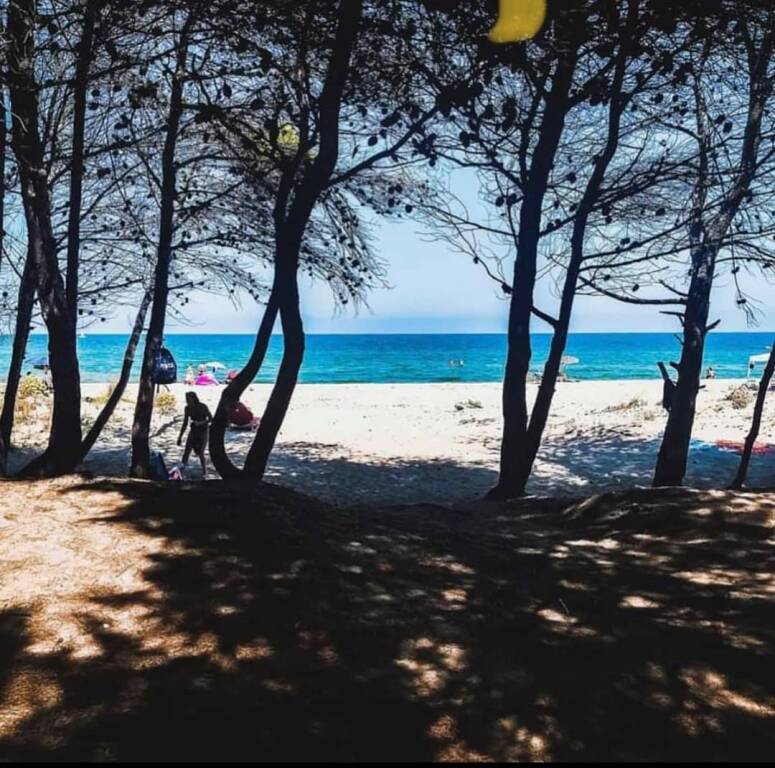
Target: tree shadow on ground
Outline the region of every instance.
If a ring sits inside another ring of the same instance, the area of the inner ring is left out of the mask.
[[[623,434],[618,430],[601,430],[599,434],[570,437],[548,437],[542,445],[535,471],[528,486],[530,492],[538,494],[587,494],[629,488],[635,485],[646,487],[651,484],[661,442],[660,438],[646,439]],[[699,488],[722,488],[728,486],[735,476],[740,460],[738,453],[701,441],[692,441],[686,478],[687,486]],[[775,455],[754,456],[749,473],[749,486],[754,487],[771,487],[775,474]]]
[[[528,759],[678,760],[764,759],[775,749],[775,670],[770,662],[773,643],[773,526],[775,502],[771,496],[663,490],[614,495],[571,507],[551,500],[492,505],[335,508],[271,485],[250,491],[218,482],[194,485],[74,480],[51,486],[49,495],[21,482],[6,487],[29,501],[14,523],[23,526],[40,505],[48,505],[57,538],[11,562],[11,576],[52,585],[44,595],[31,588],[1,615],[0,758],[337,760]],[[102,559],[86,575],[77,554],[100,546]]]

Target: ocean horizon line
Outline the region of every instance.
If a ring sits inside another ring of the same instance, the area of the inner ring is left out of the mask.
[[[507,331],[435,331],[431,332],[415,331],[355,332],[346,331],[342,332],[306,332],[305,336],[340,336],[345,337],[366,336],[507,336]],[[568,336],[638,336],[661,335],[675,337],[678,331],[667,331],[663,330],[645,331],[570,331]],[[180,331],[165,332],[165,337],[179,337],[183,336],[200,337],[231,336],[239,337],[256,336],[255,332],[217,331],[198,332]],[[723,335],[763,335],[772,334],[775,343],[775,330],[748,329],[740,331],[714,331],[709,337]],[[127,337],[130,332],[126,331],[114,331],[82,332],[85,337],[109,337],[116,336]],[[532,331],[530,336],[553,336],[551,331]],[[30,332],[29,337],[48,337],[46,332]],[[282,333],[272,333],[271,338],[282,338]],[[0,339],[11,338],[12,334],[0,334]]]

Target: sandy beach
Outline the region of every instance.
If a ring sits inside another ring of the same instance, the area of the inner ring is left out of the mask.
[[[269,468],[267,479],[320,497],[334,503],[372,502],[395,503],[469,500],[479,496],[495,481],[499,450],[501,386],[497,384],[313,384],[299,385]],[[544,445],[528,490],[535,495],[584,494],[649,483],[665,419],[660,405],[661,381],[626,381],[560,382]],[[718,440],[743,441],[750,423],[753,395],[746,406],[734,408],[728,394],[743,383],[736,380],[713,380],[701,391],[687,483],[698,488],[725,487],[735,472],[739,455],[714,445]],[[126,473],[135,388],[130,386],[121,405],[82,468],[91,474],[120,476]],[[170,388],[176,408],[154,414],[152,444],[171,466],[180,460],[181,449],[176,446],[186,388],[181,383]],[[12,469],[45,445],[49,405],[42,401],[34,417],[16,429]],[[775,473],[775,454],[754,456],[749,478],[751,487],[770,487]],[[85,384],[83,388],[85,425],[96,415],[108,384]],[[258,414],[270,391],[267,385],[252,385],[242,400]],[[245,454],[252,434],[237,431],[229,433],[229,448],[236,461]],[[775,443],[775,417],[765,415],[759,444]],[[220,387],[197,387],[200,398],[214,410],[220,393]],[[191,462],[186,477],[200,480],[202,472]]]

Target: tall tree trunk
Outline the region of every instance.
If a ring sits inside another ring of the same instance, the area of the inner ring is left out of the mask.
[[[767,392],[775,370],[775,345],[774,343],[760,382],[755,403],[751,427],[745,441],[744,448],[736,476],[730,486],[730,490],[741,490],[745,484],[753,448],[759,433]]]
[[[1,272],[4,256],[5,224],[6,161],[7,135],[5,93],[4,88],[0,87],[0,270]],[[10,447],[10,435],[12,426],[7,431],[3,429],[2,417],[0,417],[0,476],[5,476],[7,467],[7,458]],[[8,386],[6,386],[4,398],[7,397]]]
[[[132,432],[132,450],[129,476],[148,479],[150,467],[150,429],[153,407],[154,387],[151,377],[153,362],[162,345],[168,303],[169,285],[169,273],[172,256],[176,186],[176,173],[175,154],[183,107],[183,76],[187,53],[188,29],[193,17],[189,16],[179,44],[176,72],[172,83],[164,148],[162,156],[162,183],[159,238],[154,280],[154,292],[151,316],[147,333]]]
[[[77,320],[80,244],[80,225],[82,206],[82,186],[84,171],[84,150],[87,90],[89,82],[89,69],[93,53],[93,44],[96,19],[96,0],[87,0],[84,12],[83,28],[79,45],[73,89],[73,132],[71,161],[67,240],[67,258],[66,289],[68,308],[75,327]]]
[[[23,360],[25,356],[34,306],[35,282],[32,257],[28,252],[23,269],[18,291],[15,329],[10,363],[7,375],[2,411],[0,415],[0,476],[7,475],[7,460],[11,446],[16,400],[22,373]]]
[[[29,252],[33,260],[38,298],[48,333],[49,362],[54,390],[54,400],[49,444],[43,455],[31,463],[23,472],[28,475],[51,475],[69,471],[81,441],[80,400],[80,378],[77,354],[75,327],[69,312],[64,283],[58,263],[56,243],[52,231],[50,201],[43,149],[38,128],[39,113],[37,95],[37,85],[34,80],[34,34],[36,22],[36,3],[32,0],[10,0],[8,8],[8,80],[13,116],[12,143],[16,157],[27,226]]]
[[[695,190],[690,235],[692,243],[692,273],[683,322],[683,347],[673,401],[658,457],[653,484],[657,486],[682,485],[685,475],[702,369],[705,338],[707,334],[710,299],[718,252],[756,175],[758,154],[762,136],[762,122],[773,85],[769,72],[775,34],[770,27],[757,48],[751,35],[745,35],[749,65],[749,102],[746,124],[737,167],[734,171],[728,192],[718,208],[714,209],[712,222],[706,224],[705,201],[710,178],[711,148],[708,111],[699,84],[696,88],[698,116],[699,170]]]
[[[542,441],[544,431],[547,423],[567,341],[570,322],[577,284],[581,259],[577,258],[572,261],[567,270],[564,284],[559,317],[554,328],[549,354],[546,361],[524,440],[524,448],[514,469],[513,476],[513,492],[517,495],[523,495]]]
[[[228,396],[229,403],[222,397],[213,431],[215,438],[214,465],[218,461],[228,477],[242,476],[254,483],[262,479],[270,453],[289,406],[303,359],[305,342],[300,309],[297,277],[299,256],[305,231],[313,210],[335,170],[339,155],[339,123],[342,99],[350,68],[350,60],[360,25],[363,0],[340,0],[337,31],[325,80],[319,99],[319,148],[314,161],[309,165],[297,187],[291,205],[287,206],[289,188],[279,195],[275,208],[275,280],[269,304],[263,318],[249,368],[242,371],[246,375]],[[260,367],[275,317],[279,310],[283,330],[284,348],[282,362],[259,428],[241,474],[227,458],[223,449],[223,436],[227,415],[226,405],[234,402],[234,395],[243,391]]]
[[[305,348],[305,338],[300,310],[297,274],[297,261],[293,260],[291,264],[283,266],[280,277],[280,295],[279,302],[283,336],[283,354],[279,371],[259,427],[246,459],[245,472],[253,478],[262,478],[265,472],[268,460],[290,404],[303,360]]]
[[[81,446],[78,463],[82,462],[88,454],[115,410],[125,391],[131,375],[137,349],[153,294],[152,290],[148,289],[144,294],[134,322],[133,328],[127,343],[124,355],[121,373],[119,379],[105,404],[87,433]]]
[[[716,250],[704,244],[693,255],[693,270],[683,323],[682,354],[677,368],[678,374],[666,427],[659,453],[655,472],[654,485],[659,486],[681,485],[686,472],[690,443],[696,411],[696,400],[700,389],[705,339],[707,334],[711,291],[715,272]]]
[[[524,492],[540,447],[548,419],[567,342],[574,301],[584,256],[584,249],[588,220],[598,196],[608,168],[618,149],[622,113],[628,100],[622,91],[626,69],[629,38],[634,35],[640,0],[632,0],[629,4],[626,38],[620,40],[610,95],[606,142],[586,186],[574,221],[569,262],[566,271],[561,298],[559,314],[553,325],[553,334],[549,353],[523,440],[523,449],[517,453],[510,482],[510,492],[520,496]]]
[[[577,49],[567,41],[555,72],[539,131],[539,136],[529,171],[529,177],[520,211],[517,254],[515,259],[514,280],[509,312],[507,356],[502,397],[503,425],[498,483],[487,495],[487,499],[503,499],[521,494],[520,470],[526,463],[526,440],[528,424],[527,383],[532,353],[530,334],[543,204],[549,177],[566,119],[568,100],[577,60]]]
[[[4,257],[5,229],[5,204],[6,182],[7,133],[7,125],[6,120],[7,116],[5,98],[5,92],[4,88],[0,87],[0,270],[2,267],[2,262]]]
[[[225,479],[238,479],[244,472],[229,459],[225,446],[225,433],[228,426],[228,417],[231,410],[261,369],[270,341],[278,310],[277,288],[273,287],[258,330],[251,355],[245,366],[223,391],[210,428],[209,445],[210,454],[216,471]]]

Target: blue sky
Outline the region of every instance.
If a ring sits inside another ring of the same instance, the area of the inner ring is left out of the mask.
[[[419,225],[411,222],[383,224],[377,231],[376,245],[387,261],[389,288],[375,290],[370,297],[369,306],[354,313],[352,309],[337,312],[327,286],[304,280],[302,286],[302,303],[306,329],[310,333],[486,333],[506,331],[508,303],[501,298],[499,288],[466,257],[453,251],[445,242],[425,242]],[[576,332],[632,332],[677,331],[677,320],[660,314],[654,307],[635,307],[598,297],[581,297],[577,300],[572,328]],[[169,332],[253,333],[257,325],[263,308],[248,300],[238,311],[228,301],[211,296],[192,296],[189,325],[169,323]],[[723,280],[715,291],[712,315],[723,319],[719,331],[747,331],[745,317],[736,307],[731,286]],[[124,310],[98,329],[102,332],[123,332],[129,328],[131,310]],[[539,307],[551,310],[556,301],[548,284],[541,284],[537,294]],[[755,330],[775,329],[775,312],[771,309]],[[547,331],[547,327],[536,320],[535,331]],[[765,285],[763,290],[770,292],[772,287]]]

